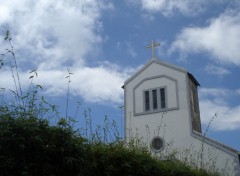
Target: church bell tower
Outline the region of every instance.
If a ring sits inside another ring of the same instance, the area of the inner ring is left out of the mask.
[[[181,143],[186,143],[186,136],[189,136],[192,130],[201,133],[201,126],[197,90],[199,84],[192,74],[181,68],[156,59],[154,48],[161,44],[152,42],[151,45],[146,47],[152,49],[152,59],[148,62],[136,73],[124,82],[125,102],[125,136],[127,140],[133,138],[138,137],[147,140],[146,143],[154,152],[163,151],[165,144],[173,140],[181,147]]]

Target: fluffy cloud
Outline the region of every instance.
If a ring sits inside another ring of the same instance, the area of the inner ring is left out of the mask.
[[[147,11],[151,13],[155,12],[159,12],[166,16],[170,16],[173,15],[174,11],[176,10],[183,14],[183,15],[192,16],[197,14],[205,10],[207,4],[209,4],[209,1],[203,0],[193,0],[195,1],[189,0],[180,0],[182,1],[176,0],[135,0],[131,0],[126,2],[132,4],[136,5],[140,5],[142,9]]]
[[[9,18],[10,17],[8,9],[4,6],[0,6],[0,24],[1,24],[7,21]]]
[[[123,70],[117,65],[114,66],[106,65],[107,64],[96,67],[71,68],[68,70],[74,74],[70,74],[70,93],[75,96],[80,96],[85,100],[89,102],[100,103],[110,103],[114,105],[122,103],[123,99],[123,89],[121,88],[124,82],[134,70],[130,68]],[[57,69],[38,70],[37,72],[38,76],[33,79],[34,83],[39,85],[43,85],[43,89],[47,95],[54,96],[59,96],[66,95],[67,91],[68,81],[69,80],[65,78],[68,76],[67,67],[65,70]],[[15,87],[14,82],[12,76],[10,72],[5,70],[1,72],[0,76],[0,80],[5,80],[1,84],[1,88],[11,89],[15,91]],[[29,78],[32,74],[28,71],[24,72],[20,72],[20,75],[22,88],[26,89],[30,84]],[[16,74],[15,77],[17,79]]]
[[[205,69],[209,74],[214,74],[215,75],[222,76],[227,75],[231,73],[230,71],[222,67],[217,66],[209,64],[209,65],[206,66]]]
[[[94,67],[70,68],[70,72],[74,73],[71,76],[70,90],[73,95],[80,96],[86,100],[90,102],[105,102],[111,103],[118,104],[122,103],[123,97],[123,93],[122,86],[127,77],[132,73],[132,69],[128,69],[120,71],[121,68],[117,66],[101,65],[102,66]],[[66,93],[68,79],[63,79],[68,75],[67,70],[63,71],[59,70],[39,70],[39,76],[36,81],[40,84],[45,84],[47,87],[47,93],[53,95],[65,95]],[[52,80],[56,80],[54,84],[51,84]]]
[[[77,1],[73,0],[67,1],[59,0],[61,1],[45,0],[34,1],[28,0],[14,0],[10,1],[2,1],[0,7],[0,27],[9,27],[13,38],[13,44],[17,58],[22,85],[23,87],[29,85],[28,76],[29,78],[29,69],[37,69],[38,77],[34,80],[37,84],[41,84],[48,95],[58,96],[66,94],[67,82],[65,78],[67,75],[67,68],[74,73],[71,77],[71,93],[75,95],[80,96],[87,101],[95,102],[122,103],[123,93],[121,87],[125,80],[129,75],[131,69],[123,69],[116,65],[109,63],[107,64],[100,61],[94,66],[90,66],[88,59],[97,57],[100,50],[100,46],[103,41],[101,32],[103,28],[101,21],[101,15],[104,10],[114,9],[113,5],[107,0]],[[1,87],[14,89],[12,80],[11,73],[6,70],[1,69],[0,72]]]
[[[22,6],[11,11],[11,19],[8,23],[14,35],[14,45],[16,49],[28,51],[28,55],[20,55],[27,60],[30,53],[35,59],[35,63],[42,62],[42,61],[51,58],[58,66],[66,62],[68,58],[68,62],[78,60],[82,60],[95,46],[97,50],[97,45],[101,40],[101,36],[94,30],[98,28],[98,21],[101,15],[98,1],[83,1],[85,2],[69,1],[68,2],[60,1],[56,2],[42,0],[35,2],[27,1],[23,1]]]
[[[206,52],[210,54],[215,61],[222,64],[231,64],[240,65],[240,52],[239,48],[240,44],[240,12],[231,10],[227,10],[218,17],[209,21],[208,25],[204,27],[188,27],[182,30],[182,32],[177,36],[176,40],[172,43],[171,51],[178,51],[185,56],[186,55],[192,53],[201,53]]]
[[[239,96],[238,91],[239,90],[233,91],[225,89],[206,88],[202,88],[199,92],[200,102],[200,106],[201,118],[202,122],[206,127],[213,117],[214,117],[212,124],[211,124],[210,128],[214,130],[232,130],[239,129],[240,124],[240,120],[239,116],[240,112],[240,105],[235,106],[231,106],[225,101],[231,96]],[[213,116],[215,116],[216,113],[216,117]]]
[[[129,55],[133,58],[135,58],[137,55],[137,53],[134,48],[132,43],[128,41],[124,41],[126,42],[117,42],[116,47],[119,51],[126,51],[128,54]]]
[[[202,100],[204,101],[200,101],[201,112],[202,122],[203,124],[208,125],[208,124],[213,116],[216,114],[216,117],[211,125],[211,127],[210,128],[214,130],[232,130],[239,129],[240,124],[240,120],[239,116],[240,112],[240,105],[232,108],[228,106],[225,106],[221,104],[217,104],[214,102],[210,100]]]
[[[208,96],[215,97],[227,97],[233,94],[234,92],[230,90],[226,89],[209,88],[208,88],[201,88],[199,92],[199,93],[202,98],[210,97]]]

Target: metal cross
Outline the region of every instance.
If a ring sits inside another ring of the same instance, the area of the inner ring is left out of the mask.
[[[155,57],[155,52],[154,48],[161,45],[159,44],[161,43],[154,43],[153,39],[151,45],[145,47],[148,48],[152,48],[152,58],[154,61]]]

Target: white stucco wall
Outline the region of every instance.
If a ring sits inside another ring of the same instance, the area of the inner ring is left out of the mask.
[[[125,84],[125,98],[126,138],[130,138],[136,136],[144,138],[151,139],[160,132],[163,137],[165,134],[165,139],[169,139],[169,144],[173,139],[177,145],[177,143],[181,143],[181,139],[186,137],[190,135],[189,115],[187,95],[187,87],[186,72],[183,70],[176,70],[156,63],[152,63],[139,74],[130,81]],[[143,112],[143,91],[146,89],[155,88],[157,87],[166,87],[167,93],[167,106],[166,113],[164,112],[145,114],[137,114]]]
[[[205,168],[205,169],[213,172],[216,171],[222,175],[226,175],[239,176],[240,174],[240,166],[239,159],[237,151],[206,137],[204,137],[200,134],[195,134],[193,133],[191,138],[193,142],[192,143],[191,152],[188,153],[195,154],[190,157],[196,161],[194,162],[198,164],[198,167]]]

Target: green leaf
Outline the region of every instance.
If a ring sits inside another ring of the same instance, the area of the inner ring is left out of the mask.
[[[24,99],[28,97],[28,95],[26,95],[21,98]]]
[[[66,126],[67,125],[67,121],[63,118],[62,118],[58,121],[58,125],[61,126]]]
[[[44,97],[42,95],[42,101],[47,104],[48,104]]]
[[[7,40],[8,39],[10,34],[8,29],[6,32],[6,34],[4,40]]]
[[[54,105],[50,105],[52,109],[52,111],[55,111],[56,106]]]
[[[39,87],[42,91],[42,86],[38,84],[37,87]]]

